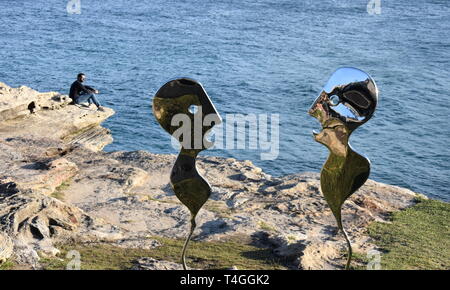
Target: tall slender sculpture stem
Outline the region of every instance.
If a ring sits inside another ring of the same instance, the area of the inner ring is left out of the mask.
[[[352,258],[352,247],[351,242],[349,238],[347,233],[343,227],[342,222],[340,222],[339,225],[339,227],[343,234],[345,238],[347,245],[347,261],[345,269],[348,270],[350,269],[350,265]]]
[[[187,237],[183,247],[182,254],[182,261],[183,270],[187,270],[187,268],[185,258],[186,251],[190,240],[194,231],[196,227],[195,216],[192,216],[191,219],[191,226],[190,231]]]
[[[343,233],[347,243],[348,251],[347,255],[348,255],[347,259],[347,263],[345,269],[348,270],[349,270],[352,257],[352,246],[347,234],[345,230],[343,230]]]

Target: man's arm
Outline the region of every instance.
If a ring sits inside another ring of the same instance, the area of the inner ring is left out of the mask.
[[[92,92],[89,86],[84,86],[82,83],[78,82],[78,85],[79,89],[85,93],[90,94],[88,93],[92,93]]]
[[[99,92],[99,91],[89,86],[83,86],[86,88],[89,90],[90,90],[90,92],[98,94]]]

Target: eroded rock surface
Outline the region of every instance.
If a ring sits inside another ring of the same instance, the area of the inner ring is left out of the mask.
[[[0,82],[0,260],[10,259],[33,268],[39,268],[39,256],[51,256],[59,253],[54,243],[67,241],[104,242],[127,248],[140,248],[149,249],[160,246],[159,242],[148,238],[154,236],[184,238],[188,230],[189,212],[176,198],[169,183],[169,175],[176,155],[155,154],[143,151],[106,153],[100,150],[113,139],[108,131],[99,124],[114,113],[111,109],[102,112],[70,105],[67,97],[56,93],[40,93],[25,87],[13,89]],[[209,241],[224,241],[232,239],[271,249],[276,255],[292,258],[291,268],[312,269],[335,269],[343,266],[345,244],[342,236],[337,231],[335,221],[320,192],[319,173],[304,173],[272,178],[250,162],[218,157],[200,157],[198,163],[199,170],[212,185],[213,191],[211,198],[199,213],[194,239]],[[373,246],[365,232],[366,226],[372,221],[386,221],[388,214],[412,205],[417,194],[409,190],[369,180],[343,207],[343,222],[356,249],[366,250]],[[169,269],[180,268],[177,264],[144,257],[136,262],[136,269]]]
[[[108,131],[99,126],[102,121],[113,114],[113,110],[108,109],[104,112],[84,109],[69,104],[69,98],[54,92],[40,93],[27,87],[11,88],[0,82],[0,261],[12,259],[19,264],[31,268],[39,268],[40,256],[54,256],[60,251],[54,247],[54,242],[61,242],[69,239],[88,240],[115,240],[122,237],[121,230],[96,218],[92,218],[77,207],[54,198],[62,186],[71,181],[79,172],[78,166],[64,157],[77,150],[99,150],[112,140]],[[103,132],[95,142],[93,137],[87,138],[80,137],[91,131]]]
[[[81,144],[95,151],[100,150],[112,141],[109,131],[99,126],[99,124],[114,114],[113,110],[105,107],[105,111],[99,111],[95,109],[82,107],[69,104],[71,100],[66,96],[55,92],[41,93],[26,87],[12,88],[0,82],[0,136],[4,138],[25,137],[32,139],[54,139],[63,140],[69,144]]]

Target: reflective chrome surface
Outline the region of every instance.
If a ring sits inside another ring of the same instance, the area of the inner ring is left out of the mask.
[[[342,225],[341,208],[346,199],[364,184],[369,177],[370,169],[370,163],[368,159],[354,151],[349,142],[350,135],[355,129],[369,120],[372,116],[376,108],[378,100],[378,91],[374,81],[367,73],[355,68],[345,67],[335,71],[310,109],[308,113],[319,120],[322,126],[322,132],[314,132],[314,137],[316,141],[326,146],[329,150],[329,156],[321,171],[321,190],[336,219],[338,227],[344,234],[348,247],[348,257],[346,269],[350,266],[352,250],[350,241]]]
[[[352,131],[370,119],[375,111],[378,100],[378,90],[374,81],[367,73],[355,68],[346,67],[338,69],[334,72],[311,108],[309,114],[319,119],[323,127],[329,119],[339,119]]]
[[[182,259],[183,268],[186,269],[185,256],[186,248],[196,226],[195,218],[200,209],[208,199],[211,193],[211,187],[207,181],[200,175],[196,167],[196,158],[198,153],[212,146],[211,141],[204,142],[208,131],[216,124],[220,123],[221,119],[209,97],[200,83],[195,80],[187,78],[181,78],[168,82],[159,89],[153,99],[153,113],[160,125],[170,134],[179,141],[182,147],[172,170],[170,178],[172,187],[177,197],[189,210],[191,214],[191,227],[182,252]],[[174,134],[186,124],[171,121],[178,114],[184,114],[189,130],[179,135]],[[196,130],[196,126],[201,126],[200,130]],[[209,122],[204,122],[207,117]],[[206,123],[211,125],[203,125]]]

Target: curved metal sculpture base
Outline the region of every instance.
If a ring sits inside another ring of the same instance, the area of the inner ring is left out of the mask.
[[[191,226],[190,230],[183,247],[181,261],[182,265],[184,270],[187,270],[186,262],[185,260],[185,256],[188,245],[189,242],[196,227],[195,217],[193,216],[191,216]]]
[[[193,152],[188,150],[182,149],[179,154],[172,170],[170,178],[172,187],[178,199],[189,209],[191,216],[190,221],[191,225],[189,233],[183,247],[181,260],[184,270],[186,270],[185,254],[190,240],[196,227],[196,222],[195,220],[198,213],[201,208],[211,195],[211,187],[207,181],[199,174],[196,165],[197,152]]]
[[[347,261],[345,269],[348,270],[350,266],[352,257],[352,246],[348,236],[345,230],[341,226],[341,231],[342,231],[346,240],[347,246]]]

